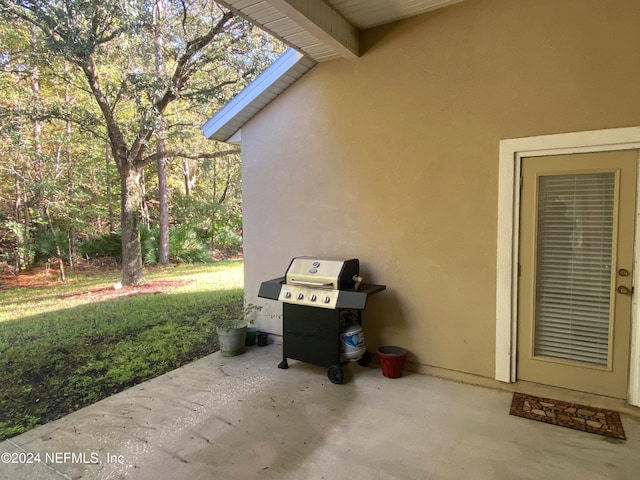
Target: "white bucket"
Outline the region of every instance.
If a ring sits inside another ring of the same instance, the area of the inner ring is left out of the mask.
[[[366,349],[363,331],[361,327],[357,325],[349,325],[340,333],[341,345],[341,352],[345,358],[349,360],[358,359],[365,353]]]

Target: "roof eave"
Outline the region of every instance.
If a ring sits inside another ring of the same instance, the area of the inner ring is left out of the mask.
[[[208,121],[201,127],[206,138],[226,142],[251,118],[260,110],[314,66],[315,62],[294,49],[287,49],[279,58]]]

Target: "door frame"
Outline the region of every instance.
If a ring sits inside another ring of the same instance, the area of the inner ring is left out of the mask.
[[[516,350],[517,344],[518,255],[519,247],[520,201],[520,172],[522,159],[528,157],[640,149],[640,126],[600,130],[566,133],[501,140],[499,154],[498,214],[497,225],[496,304],[496,330],[495,379],[507,383],[515,382],[517,378]],[[640,407],[640,304],[637,294],[632,299],[629,378],[627,403]],[[640,194],[636,194],[636,201],[633,276],[633,284],[640,289]],[[640,178],[640,164],[637,172]]]

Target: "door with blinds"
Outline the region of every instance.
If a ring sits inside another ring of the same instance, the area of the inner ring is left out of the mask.
[[[626,398],[628,387],[633,267],[634,224],[638,151],[624,151],[523,158],[522,164],[518,306],[518,339],[517,374],[519,379],[618,398]]]

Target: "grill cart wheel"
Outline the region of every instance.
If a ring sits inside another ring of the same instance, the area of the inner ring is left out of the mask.
[[[328,377],[332,384],[341,384],[343,380],[344,376],[343,368],[338,365],[333,365],[329,367],[328,372]]]
[[[365,351],[361,358],[357,361],[358,365],[362,366],[363,367],[368,367],[371,361],[371,356],[370,352],[366,351]]]

